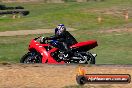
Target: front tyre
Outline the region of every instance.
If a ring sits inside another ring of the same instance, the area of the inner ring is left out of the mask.
[[[29,52],[23,56],[20,60],[20,63],[42,63],[42,57],[39,53],[35,52]]]

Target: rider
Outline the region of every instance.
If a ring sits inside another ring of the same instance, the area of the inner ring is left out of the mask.
[[[71,56],[71,49],[68,47],[70,46],[77,43],[76,39],[67,31],[65,26],[63,25],[65,24],[60,24],[54,29],[55,31],[55,35],[48,37],[44,38],[44,40],[55,40],[57,45],[52,44],[53,46],[59,48],[59,50],[63,52],[64,53],[66,57],[64,59],[68,58],[67,59]]]

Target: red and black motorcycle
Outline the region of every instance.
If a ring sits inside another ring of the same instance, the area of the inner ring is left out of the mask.
[[[98,45],[96,40],[90,40],[83,42],[79,42],[71,46],[70,47],[71,50],[73,55],[68,59],[61,59],[66,55],[62,52],[57,48],[56,48],[51,45],[51,42],[56,44],[56,41],[52,40],[45,40],[42,44],[41,41],[41,37],[37,37],[39,38],[36,38],[32,40],[31,41],[29,45],[29,49],[28,47],[29,52],[23,56],[20,60],[20,63],[46,63],[59,64],[70,63],[74,63],[89,64],[87,63],[91,64],[95,64],[95,57],[98,55],[90,53],[89,50],[94,48]]]

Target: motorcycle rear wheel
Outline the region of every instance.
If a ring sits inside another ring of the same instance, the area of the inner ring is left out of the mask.
[[[20,63],[42,63],[42,58],[40,54],[35,52],[29,52],[23,56],[20,60]]]
[[[89,52],[79,52],[79,54],[76,54],[81,58],[83,58],[83,60],[80,60],[79,63],[90,64],[95,64],[95,57]]]
[[[91,64],[95,64],[96,63],[95,58],[90,52],[87,53],[89,57],[89,63]],[[87,61],[87,63],[88,63],[88,62]]]

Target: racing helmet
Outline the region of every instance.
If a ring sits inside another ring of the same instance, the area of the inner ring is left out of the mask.
[[[64,24],[60,24],[56,27],[55,31],[55,34],[58,34],[59,35],[65,31],[66,31],[66,26],[65,28]]]

